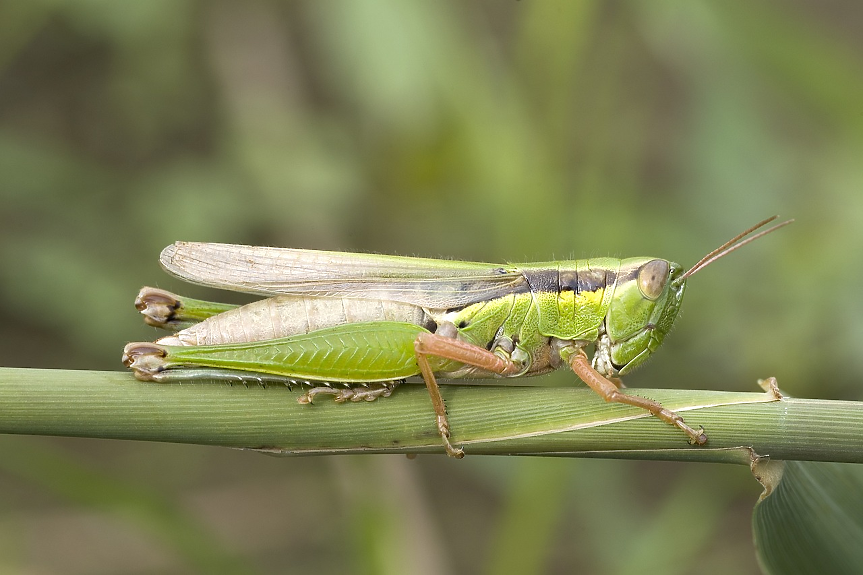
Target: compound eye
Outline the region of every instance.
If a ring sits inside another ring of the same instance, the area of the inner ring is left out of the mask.
[[[662,293],[668,278],[669,269],[669,265],[667,261],[659,259],[655,259],[648,262],[641,266],[638,272],[637,280],[639,289],[643,296],[650,300],[656,300]]]

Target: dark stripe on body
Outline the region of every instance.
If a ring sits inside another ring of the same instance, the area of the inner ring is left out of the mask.
[[[521,271],[526,280],[531,292],[536,293],[544,292],[559,293],[560,289],[559,269],[529,269]]]
[[[573,269],[565,269],[559,271],[560,281],[560,291],[573,291],[577,294],[585,292],[594,292],[604,288],[614,281],[614,272],[604,269],[589,269],[580,271]]]
[[[617,278],[617,272],[603,267],[594,269],[554,268],[519,269],[526,282],[514,286],[508,290],[508,294],[535,293],[545,292],[558,294],[563,291],[574,291],[578,294],[584,292],[594,292],[614,284]],[[483,286],[482,282],[473,282],[466,280],[460,286],[461,290],[469,292]],[[458,307],[448,308],[447,311],[455,311],[463,309],[483,300],[478,300]],[[499,268],[494,271],[500,273],[508,273],[509,269]],[[435,282],[429,282],[429,289],[434,289]],[[637,276],[637,269],[631,273]]]
[[[640,267],[635,267],[630,266],[620,270],[620,273],[616,276],[619,283],[623,284],[629,281],[637,279]]]

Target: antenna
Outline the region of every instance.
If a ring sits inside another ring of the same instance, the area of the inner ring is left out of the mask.
[[[793,222],[793,219],[777,224],[750,237],[744,240],[746,236],[778,218],[778,214],[762,221],[746,230],[707,254],[682,275],[677,280],[683,280],[693,275],[715,261],[744,246],[749,243],[777,230]]]

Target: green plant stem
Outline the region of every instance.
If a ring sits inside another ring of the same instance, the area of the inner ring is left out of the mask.
[[[174,384],[141,383],[128,373],[0,368],[0,433],[50,435],[174,442],[269,450],[290,454],[379,453],[443,453],[429,398],[423,385],[401,385],[390,398],[371,402],[337,404],[323,396],[313,405],[300,405],[296,400],[302,390],[278,386],[248,386],[209,382]],[[754,454],[785,460],[863,462],[863,403],[791,398],[775,399],[772,394],[660,389],[629,389],[625,391],[655,399],[680,412],[691,425],[703,425],[710,440],[705,447],[690,447],[681,432],[634,407],[605,403],[585,388],[520,387],[480,384],[443,386],[455,443],[463,446],[468,454],[523,454],[748,463]]]

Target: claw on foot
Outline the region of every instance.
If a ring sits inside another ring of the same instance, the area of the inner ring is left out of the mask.
[[[298,397],[297,401],[301,404],[312,404],[316,395],[332,395],[335,402],[340,403],[348,401],[356,402],[365,401],[371,402],[381,397],[389,397],[393,391],[400,383],[398,380],[393,382],[384,382],[366,387],[353,387],[335,388],[323,385],[316,387],[310,389]]]
[[[465,454],[463,449],[454,447],[450,441],[450,431],[448,421],[445,416],[437,416],[437,427],[446,451],[447,455],[459,459],[463,458]]]
[[[707,438],[703,427],[699,426],[697,430],[686,424],[682,417],[673,411],[663,408],[655,414],[661,419],[672,424],[684,432],[689,438],[689,444],[702,446],[707,443]]]
[[[349,389],[337,389],[326,386],[321,386],[310,389],[298,397],[297,401],[301,404],[309,405],[314,403],[314,398],[318,395],[333,395],[336,402],[340,403],[345,401],[346,397],[343,394]]]
[[[707,437],[705,433],[703,427],[699,426],[699,429],[696,431],[691,428],[688,429],[692,432],[687,432],[690,437],[689,443],[692,445],[705,445],[707,442]]]

